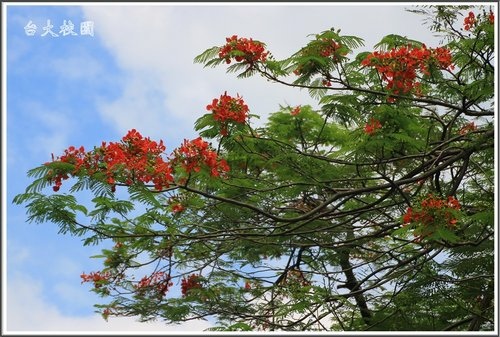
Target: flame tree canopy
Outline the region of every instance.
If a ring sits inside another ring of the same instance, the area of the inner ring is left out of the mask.
[[[340,331],[379,330],[494,330],[494,74],[494,13],[484,7],[429,6],[415,11],[428,17],[430,29],[443,36],[443,45],[432,46],[394,34],[383,37],[373,50],[354,54],[364,43],[360,37],[343,35],[331,29],[314,35],[308,44],[284,60],[275,59],[265,43],[249,37],[230,36],[194,59],[206,67],[222,66],[239,78],[259,76],[276,84],[309,91],[319,105],[280,106],[262,126],[255,127],[245,97],[228,89],[217,98],[207,98],[206,113],[194,125],[200,137],[186,140],[175,149],[167,149],[164,143],[131,130],[120,140],[104,142],[89,150],[75,145],[28,173],[34,179],[23,194],[16,195],[14,202],[26,206],[29,221],[57,223],[62,234],[82,236],[85,245],[102,244],[102,269],[81,274],[82,281],[106,301],[95,306],[103,316],[138,316],[143,320],[161,319],[168,323],[208,317],[218,322],[214,330],[317,330]],[[91,202],[82,202],[81,193],[92,193]]]

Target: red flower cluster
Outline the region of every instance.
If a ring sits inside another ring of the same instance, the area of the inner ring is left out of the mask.
[[[323,44],[321,46],[319,53],[322,57],[331,57],[334,62],[338,62],[341,58],[341,57],[346,55],[346,52],[341,49],[342,47],[343,46],[332,39],[322,39]]]
[[[464,18],[464,23],[463,21],[464,29],[464,30],[468,31],[477,26],[478,24],[478,19],[473,12],[469,12],[467,17]],[[487,17],[488,23],[490,24],[494,24],[494,12],[490,11]]]
[[[213,150],[209,149],[209,145],[200,138],[190,141],[185,140],[182,146],[173,152],[174,158],[163,158],[165,147],[162,141],[156,142],[144,137],[134,129],[128,132],[120,142],[103,142],[101,146],[89,152],[85,152],[83,147],[77,148],[70,146],[61,157],[51,159],[55,162],[67,163],[74,165],[73,171],[68,174],[67,170],[57,169],[49,170],[46,177],[53,186],[53,190],[57,192],[62,184],[62,180],[68,179],[70,175],[74,176],[84,174],[90,176],[96,173],[104,173],[107,182],[114,189],[117,183],[128,185],[139,182],[146,183],[153,183],[156,190],[160,191],[174,184],[173,167],[179,162],[187,173],[200,171],[202,165],[208,166],[212,176],[220,176],[220,173],[230,171],[226,161],[219,158]]]
[[[382,80],[387,82],[386,89],[396,95],[409,93],[413,91],[418,95],[421,95],[420,83],[416,81],[418,70],[425,76],[430,75],[429,69],[429,65],[433,64],[440,69],[446,69],[451,70],[455,67],[452,64],[451,55],[449,49],[440,47],[433,49],[424,45],[420,48],[406,46],[398,47],[386,52],[380,52],[376,51],[367,55],[361,64],[364,66],[371,66],[375,68],[381,76]]]
[[[460,209],[460,204],[458,200],[452,196],[450,196],[445,200],[436,198],[434,195],[429,194],[427,199],[424,199],[421,203],[419,210],[414,210],[413,208],[409,207],[403,217],[403,224],[416,223],[423,225],[423,228],[418,238],[421,239],[433,233],[436,227],[441,224],[444,219],[445,225],[450,228],[455,227],[458,220],[456,218],[453,214],[453,212]]]
[[[290,114],[293,116],[294,116],[298,115],[301,111],[301,106],[299,105],[297,106],[291,110]]]
[[[364,132],[368,135],[373,135],[376,131],[382,127],[382,124],[377,120],[373,118],[370,118],[369,122],[365,125],[364,130]]]
[[[109,316],[115,314],[115,313],[112,309],[112,308],[107,307],[109,308],[105,308],[102,312],[102,317],[107,321]]]
[[[174,213],[178,213],[182,212],[185,208],[181,203],[177,203],[173,205],[172,206],[172,212]]]
[[[323,62],[314,61],[319,56],[332,59],[333,63],[338,63],[347,53],[347,51],[341,44],[330,38],[322,38],[314,41],[300,51],[301,56],[310,58],[310,60],[298,65],[298,67],[292,72],[296,75],[299,76],[313,71],[322,73],[324,77],[321,84],[326,87],[331,87],[332,83],[324,71],[321,70]]]
[[[160,271],[159,272],[155,272],[148,276],[143,277],[134,287],[139,291],[143,291],[148,289],[152,289],[158,292],[162,296],[164,296],[168,290],[173,284],[171,281],[170,275],[164,272]]]
[[[181,282],[181,292],[183,297],[185,297],[190,290],[193,289],[197,288],[198,289],[202,288],[200,281],[200,275],[194,274],[192,274],[187,277],[189,278],[183,278]]]
[[[206,109],[209,111],[212,111],[214,120],[221,122],[223,126],[221,130],[221,135],[227,135],[227,127],[228,123],[233,122],[240,124],[245,123],[248,117],[249,108],[244,102],[242,98],[238,94],[236,98],[229,96],[226,91],[219,99],[214,98],[211,104],[207,105]]]
[[[114,184],[117,176],[129,186],[135,181],[139,181],[145,183],[153,182],[156,190],[161,190],[167,187],[173,183],[172,169],[169,163],[163,159],[161,155],[166,149],[162,140],[158,143],[142,136],[136,129],[131,129],[119,144],[111,142],[108,146],[104,142],[102,146],[102,161],[107,165],[106,174],[109,184]]]
[[[63,163],[67,163],[75,165],[74,173],[76,173],[83,164],[85,162],[86,154],[85,150],[83,146],[77,149],[73,146],[71,146],[63,152],[65,153],[57,160]],[[62,180],[65,180],[69,178],[68,174],[64,173],[57,173],[50,170],[47,175],[47,179],[54,185],[53,189],[56,193],[62,185]],[[56,161],[53,154],[52,155],[52,161]]]
[[[467,17],[465,17],[464,22],[464,29],[468,31],[469,30],[477,24],[477,21],[473,12],[469,12]]]
[[[219,57],[220,58],[225,60],[227,64],[230,64],[233,57],[236,62],[245,62],[251,64],[251,65],[258,61],[265,62],[267,58],[268,52],[265,51],[265,45],[260,42],[245,38],[238,38],[236,34],[231,37],[226,38],[226,45],[220,48]]]
[[[167,202],[167,205],[171,210],[174,214],[183,212],[185,209],[185,198],[181,195],[177,195],[170,197]]]
[[[202,165],[206,165],[210,170],[210,175],[217,177],[224,173],[229,171],[229,167],[227,163],[224,159],[218,159],[217,153],[211,149],[210,150],[209,144],[200,137],[190,141],[185,140],[181,147],[174,152],[175,154],[174,163],[180,163],[186,173],[197,172],[201,171]]]
[[[464,135],[472,131],[478,130],[474,122],[469,122],[471,123],[468,123],[459,130],[459,134],[462,135]]]
[[[153,182],[157,190],[167,187],[173,182],[172,169],[169,163],[163,159],[161,155],[165,149],[162,141],[158,143],[142,136],[136,129],[132,129],[123,137],[121,142],[117,143],[113,142],[107,143],[103,141],[102,146],[86,153],[83,147],[76,149],[71,145],[61,157],[52,160],[64,163],[69,163],[74,165],[74,169],[71,175],[77,175],[83,172],[88,175],[92,175],[98,172],[104,173],[108,183],[114,187],[117,180],[129,185],[138,181],[145,183]],[[54,185],[53,187],[54,191],[58,191],[61,185],[61,181],[70,177],[65,173],[56,173],[49,171],[47,177]]]
[[[309,281],[305,278],[304,273],[299,269],[294,268],[287,270],[285,275],[281,281],[280,283],[284,285],[294,285],[298,284],[304,287],[307,286],[311,285],[310,281]]]
[[[82,284],[85,282],[92,282],[94,283],[94,287],[97,288],[101,287],[103,283],[108,283],[110,276],[111,278],[111,274],[107,272],[106,273],[102,273],[98,271],[99,272],[90,272],[90,274],[87,274],[83,273],[79,276],[82,278]]]

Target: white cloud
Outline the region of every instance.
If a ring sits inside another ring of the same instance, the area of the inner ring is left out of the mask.
[[[102,99],[100,105],[102,117],[121,134],[124,135],[129,130],[134,128],[145,135],[153,138],[164,137],[168,133],[169,129],[175,130],[175,123],[172,123],[172,119],[166,111],[165,102],[165,93],[155,81],[154,77],[149,77],[137,75],[131,75],[125,86],[123,96],[118,100],[111,102],[103,102]]]
[[[235,34],[262,40],[277,58],[285,58],[310,40],[309,34],[318,33],[332,27],[341,28],[343,34],[360,36],[365,39],[368,50],[386,34],[397,33],[414,38],[429,39],[433,36],[421,27],[421,17],[403,11],[404,6],[358,6],[351,4],[340,6],[312,6],[306,3],[299,5],[207,5],[144,5],[139,3],[134,5],[108,6],[83,6],[86,19],[94,21],[96,35],[109,51],[128,78],[127,82],[118,84],[123,87],[122,96],[112,102],[101,102],[99,106],[102,117],[122,134],[134,126],[148,136],[181,140],[185,134],[193,133],[193,122],[204,113],[206,104],[226,91],[242,94],[253,113],[261,115],[264,121],[268,113],[278,109],[280,104],[313,104],[307,92],[272,84],[259,77],[241,80],[236,79],[234,74],[225,74],[224,67],[213,69],[205,69],[199,64],[193,64],[194,57],[206,49],[225,42],[225,37]]]
[[[98,332],[103,333],[118,332],[139,332],[143,333],[160,332],[165,335],[170,331],[202,331],[210,326],[210,323],[203,321],[193,321],[177,325],[169,325],[159,322],[140,323],[133,318],[109,318],[108,323],[98,315],[83,317],[70,316],[61,311],[50,302],[52,301],[44,296],[44,288],[41,282],[22,274],[17,274],[10,278],[7,287],[7,305],[5,314],[7,318],[5,332],[11,333],[32,332],[76,332],[81,333]]]

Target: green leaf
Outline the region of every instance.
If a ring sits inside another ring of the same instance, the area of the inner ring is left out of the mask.
[[[441,226],[436,229],[437,238],[452,243],[458,242],[459,241],[459,237],[453,232]]]
[[[252,327],[249,325],[245,323],[241,322],[230,325],[224,330],[227,331],[253,331]]]
[[[214,126],[215,124],[212,113],[207,113],[202,116],[195,121],[194,126],[195,131],[199,131],[207,127],[208,126]]]
[[[422,43],[416,40],[413,40],[403,36],[395,34],[389,34],[382,38],[382,40],[378,43],[374,45],[375,50],[376,49],[380,49],[384,51],[390,50],[392,48],[396,48],[402,46],[406,46],[409,44],[415,47],[421,47]]]
[[[412,226],[408,225],[404,225],[406,226],[401,226],[401,227],[393,231],[391,235],[394,237],[396,237],[407,238],[407,237],[412,229]]]
[[[201,63],[206,65],[204,66],[212,65],[216,64],[215,63],[215,62],[210,63],[209,61],[211,61],[218,57],[218,55],[220,51],[220,47],[216,46],[213,47],[206,50],[202,53],[194,58],[194,63]]]
[[[130,196],[130,200],[137,201],[143,204],[152,206],[153,207],[161,207],[162,205],[157,198],[158,194],[154,192],[150,189],[146,187],[139,185],[132,185],[128,187],[128,191]]]

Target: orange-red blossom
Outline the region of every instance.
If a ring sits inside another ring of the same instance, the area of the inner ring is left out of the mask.
[[[103,173],[106,178],[106,182],[114,189],[116,184],[132,185],[139,182],[153,184],[155,189],[160,191],[175,184],[174,169],[178,164],[187,173],[200,171],[205,165],[212,176],[217,177],[230,170],[226,161],[220,158],[214,150],[210,148],[209,144],[200,137],[193,140],[184,140],[183,144],[173,152],[172,157],[164,157],[165,148],[163,141],[157,142],[143,136],[133,128],[124,136],[120,142],[102,142],[101,146],[87,152],[83,147],[77,148],[70,146],[60,158],[52,158],[52,162],[68,163],[74,165],[72,172],[68,173],[59,169],[49,170],[46,177],[53,186],[53,191],[59,191],[63,181],[71,176],[84,175],[92,176],[97,173]]]
[[[219,99],[215,98],[213,99],[212,103],[206,106],[207,110],[212,112],[213,119],[221,123],[222,127],[220,133],[224,136],[228,134],[227,128],[229,123],[244,124],[248,117],[249,111],[248,107],[243,100],[243,98],[238,95],[236,97],[228,96],[226,91]]]
[[[452,57],[449,49],[443,47],[433,48],[427,48],[425,44],[421,47],[403,46],[397,48],[393,48],[389,51],[376,51],[367,55],[365,59],[360,63],[364,66],[374,67],[381,76],[382,81],[386,82],[385,89],[395,95],[407,94],[413,92],[417,95],[422,95],[420,82],[417,81],[417,73],[419,72],[426,76],[430,75],[429,67],[432,63],[439,69],[453,70]]]
[[[135,286],[136,290],[142,291],[140,290],[152,289],[156,290],[161,296],[164,296],[168,290],[173,284],[171,281],[170,275],[166,273],[161,271],[157,271],[148,276],[144,276]]]
[[[196,274],[192,274],[187,277],[188,278],[183,278],[181,282],[181,293],[183,297],[185,297],[191,289],[198,289],[202,288],[202,286],[200,282],[200,275]]]
[[[463,26],[464,24],[464,30],[469,31],[478,26],[478,17],[473,12],[469,12],[467,16],[467,17],[464,18]],[[493,11],[490,11],[487,16],[487,22],[492,25],[494,24],[494,15]]]
[[[455,211],[460,210],[461,206],[458,200],[454,197],[449,195],[447,199],[440,199],[431,194],[429,194],[427,198],[421,201],[419,210],[409,207],[403,217],[403,224],[417,223],[424,227],[423,234],[418,238],[420,239],[433,233],[433,228],[444,222],[444,225],[449,228],[454,228],[458,221],[454,214]]]
[[[379,120],[372,118],[370,118],[370,119],[364,128],[364,132],[368,135],[372,135],[377,132],[376,131],[382,127],[382,125]]]
[[[224,59],[228,65],[233,59],[237,62],[244,62],[248,63],[252,66],[256,61],[265,62],[269,53],[264,49],[265,45],[259,41],[255,41],[251,38],[240,38],[236,35],[226,38],[226,44],[220,48],[219,54],[219,58]]]
[[[90,272],[89,274],[83,273],[79,276],[83,279],[81,283],[89,282],[93,282],[94,283],[94,287],[97,288],[101,287],[102,284],[108,282],[110,277],[111,277],[111,274],[107,272],[101,273],[103,272],[96,271],[98,272]]]

